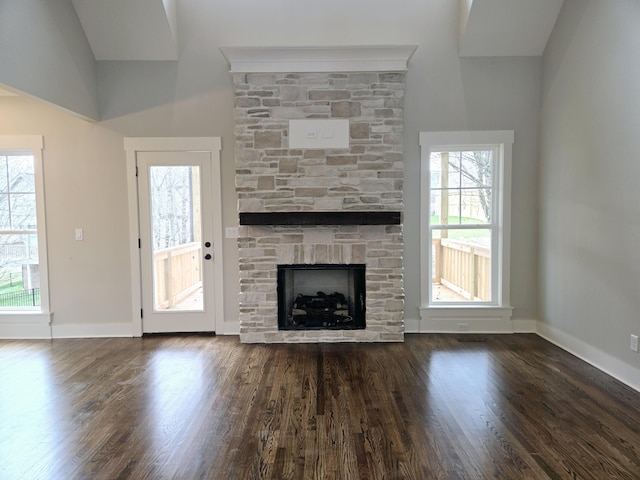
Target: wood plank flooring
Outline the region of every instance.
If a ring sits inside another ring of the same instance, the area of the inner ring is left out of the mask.
[[[454,335],[407,335],[405,344],[241,345],[236,337],[167,336],[126,339],[77,339],[45,341],[0,341],[0,480],[29,479],[470,479],[640,479],[640,394],[535,335],[458,336]]]

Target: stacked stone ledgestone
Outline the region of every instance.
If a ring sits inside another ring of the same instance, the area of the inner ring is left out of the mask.
[[[239,212],[314,211],[403,211],[403,139],[404,73],[367,72],[363,73],[234,74],[236,159],[236,187]],[[246,342],[402,341],[404,329],[404,299],[402,265],[403,241],[401,225],[373,226],[244,226],[240,227],[239,248],[241,341]],[[277,264],[345,264],[366,263],[366,330],[339,330],[279,331],[277,325]],[[288,149],[289,119],[318,119],[349,119],[350,145],[349,149]]]

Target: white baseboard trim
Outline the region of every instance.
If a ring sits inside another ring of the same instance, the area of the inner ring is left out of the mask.
[[[513,333],[514,329],[511,317],[512,307],[487,307],[481,306],[470,308],[445,306],[443,307],[423,307],[419,309],[421,317],[419,328],[419,333]]]
[[[23,339],[27,340],[40,339],[51,339],[51,327],[47,324],[8,324],[4,323],[0,325],[0,339]]]
[[[112,323],[108,324],[63,324],[57,325],[55,324],[51,326],[51,334],[52,338],[90,338],[113,337],[134,337],[134,325],[130,323]]]
[[[17,311],[15,312],[8,312],[0,317],[0,339],[51,339],[51,326],[52,312]]]
[[[474,322],[474,331],[472,332],[469,329],[468,333],[535,333],[537,332],[536,325],[536,320],[530,320],[516,319],[511,321],[511,326],[506,325],[499,322],[497,327],[496,324],[490,325]],[[405,319],[405,333],[467,333],[458,330],[457,323],[451,323],[443,325],[447,329],[443,331],[437,330],[430,330],[426,327],[421,330],[421,323],[419,319]],[[484,331],[480,328],[489,326]]]
[[[50,324],[51,314],[46,314],[24,316],[18,320],[0,321],[0,339],[40,339],[63,338],[91,338],[114,337],[139,337],[140,334],[132,323],[90,324]],[[227,322],[215,334],[220,335],[239,335],[239,322]]]
[[[473,323],[463,327],[459,326],[460,322],[453,320],[431,320],[428,325],[421,325],[419,333],[445,333],[450,334],[454,333],[459,334],[510,334],[514,333],[511,321],[493,320],[482,319],[473,321]]]
[[[535,320],[517,319],[512,320],[513,329],[513,333],[537,333],[537,321]]]
[[[221,324],[217,326],[215,331],[216,335],[240,335],[240,324],[237,320],[236,322],[221,322]]]
[[[414,318],[416,319],[411,319],[405,318],[404,321],[404,333],[420,333],[420,319]]]
[[[640,392],[640,369],[635,368],[628,364],[619,360],[604,352],[562,331],[542,322],[537,322],[537,334],[550,342],[622,382],[635,390]]]

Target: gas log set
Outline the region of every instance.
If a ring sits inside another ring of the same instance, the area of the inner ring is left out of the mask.
[[[289,320],[291,326],[312,328],[317,327],[331,328],[332,327],[345,326],[353,322],[353,318],[349,314],[349,306],[346,298],[343,294],[336,292],[329,294],[322,292],[317,292],[316,296],[298,294],[293,303],[291,313]]]

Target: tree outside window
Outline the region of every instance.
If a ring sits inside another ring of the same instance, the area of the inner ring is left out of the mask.
[[[33,155],[28,153],[4,153],[0,150],[0,308],[40,306],[40,281],[37,210],[36,203],[36,187]]]

